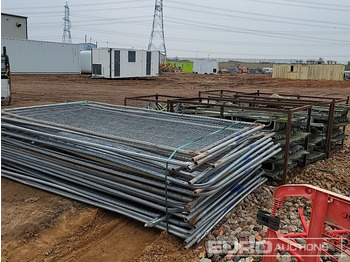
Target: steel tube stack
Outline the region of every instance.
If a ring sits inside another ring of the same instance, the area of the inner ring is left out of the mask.
[[[207,234],[229,211],[266,180],[263,175],[260,164],[281,151],[280,145],[273,142],[270,134],[262,133],[263,125],[259,124],[225,120],[163,112],[91,102],[77,102],[62,104],[2,110],[2,176],[28,185],[122,214],[142,222],[148,227],[157,227],[184,239],[187,248],[204,238]]]

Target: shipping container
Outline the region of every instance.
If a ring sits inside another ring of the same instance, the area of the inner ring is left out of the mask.
[[[290,79],[311,80],[323,80],[344,81],[344,76],[345,66],[340,64],[335,64],[330,65],[326,64],[274,64],[273,69],[272,78],[286,78]]]
[[[159,51],[153,51],[129,49],[111,48],[97,48],[92,50],[92,77],[97,78],[121,78],[144,77],[159,76],[159,71],[160,55]]]
[[[80,74],[80,67],[78,45],[54,42],[48,42],[22,39],[6,38],[2,38],[1,45],[6,47],[8,55],[11,61],[11,72],[14,74],[18,73],[51,74]]]
[[[189,61],[167,61],[167,65],[168,64],[175,67],[179,69],[183,72],[188,73],[192,73],[193,71],[193,62]]]
[[[217,74],[219,70],[218,62],[214,60],[195,59],[194,61],[193,59],[193,71],[194,73],[203,74]]]

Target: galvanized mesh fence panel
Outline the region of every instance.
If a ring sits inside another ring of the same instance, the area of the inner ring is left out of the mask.
[[[126,215],[143,222],[148,226],[164,229],[184,239],[187,247],[201,240],[216,223],[248,194],[265,181],[260,168],[262,163],[280,151],[279,145],[271,142],[271,137],[260,131],[264,127],[253,123],[240,122],[117,106],[91,102],[67,104],[7,110],[3,112],[2,131],[2,175],[8,178]]]

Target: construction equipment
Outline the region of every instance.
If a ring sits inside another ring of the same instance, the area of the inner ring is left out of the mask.
[[[247,68],[240,65],[235,66],[237,67],[231,68],[228,69],[230,73],[235,74],[237,74],[248,73],[248,69]]]
[[[237,66],[238,72],[242,74],[243,73],[248,73],[248,69],[247,68],[240,65]]]
[[[167,60],[164,60],[164,64],[161,64],[160,67],[159,71],[162,73],[167,72],[181,72],[181,67],[180,69],[174,65],[170,64]]]
[[[3,52],[1,58],[1,94],[2,104],[6,105],[10,105],[12,101],[11,92],[11,79],[10,64],[8,55],[6,53],[6,47],[3,47]]]
[[[259,211],[258,218],[259,223],[268,227],[263,262],[275,262],[278,250],[287,252],[296,258],[299,262],[317,262],[322,261],[321,256],[327,257],[326,261],[350,261],[348,260],[341,260],[345,258],[350,259],[350,198],[310,185],[285,185],[276,189],[273,196],[273,204],[271,216],[264,211]],[[302,197],[307,198],[312,201],[312,207],[309,224],[305,218],[303,208],[299,208],[299,214],[304,232],[295,232],[286,234],[282,234],[279,230],[279,226],[280,222],[277,216],[277,209],[282,207],[283,202],[288,197]],[[343,258],[339,258],[336,253],[339,253]]]

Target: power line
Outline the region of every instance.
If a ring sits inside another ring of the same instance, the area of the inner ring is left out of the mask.
[[[318,23],[323,25],[307,24],[301,22],[297,22],[295,17],[293,18],[289,17],[285,17],[273,15],[267,15],[255,13],[254,12],[236,11],[228,9],[225,9],[214,7],[184,3],[179,2],[175,1],[169,1],[174,3],[188,6],[204,8],[211,9],[211,11],[200,10],[196,9],[184,8],[170,5],[169,8],[172,8],[185,11],[200,13],[215,15],[220,16],[224,16],[232,18],[233,17],[245,19],[249,20],[269,22],[276,23],[282,23],[290,25],[292,24],[306,26],[326,28],[330,28],[334,29],[334,26],[328,26],[331,24],[338,25],[342,26],[341,29],[347,29],[344,25],[350,25],[345,23],[331,22],[318,20],[306,19],[298,18],[297,20],[312,23]],[[246,14],[252,16],[258,16],[256,17],[249,17],[235,14],[238,13]],[[220,13],[214,12],[212,10],[224,11],[224,13]],[[281,20],[273,20],[270,18],[277,18]],[[266,18],[257,18],[259,17],[268,17]],[[290,21],[284,21],[280,19],[288,20]],[[227,14],[227,12],[230,13],[231,14]]]
[[[195,39],[189,38],[171,37],[166,38],[170,41],[180,42],[199,43],[213,44],[217,45],[219,44],[227,46],[228,45],[233,45],[234,43],[238,44],[245,43],[250,43],[248,42],[237,42],[227,41],[211,40]],[[314,42],[307,44],[301,44],[295,45],[297,44],[275,43],[258,43],[254,42],[247,45],[256,46],[275,46],[279,45],[286,46],[296,46],[300,47],[307,46],[315,46],[313,47],[320,46],[348,46],[348,44],[346,43],[336,43],[318,44]],[[144,39],[148,36],[141,34],[129,33],[112,30],[108,30],[96,29],[88,27],[80,26],[74,26],[73,28],[83,29],[83,30],[100,33],[104,33],[109,34],[113,32],[119,36],[124,36],[136,38],[140,38]]]
[[[297,20],[301,21],[317,23],[326,24],[331,24],[344,25],[344,23],[331,21],[319,20],[300,18],[292,17],[282,16],[267,14],[263,14],[254,12],[239,10],[234,10],[226,8],[221,8],[219,7],[202,5],[190,3],[184,3],[179,1],[173,0],[169,0],[170,3],[175,3],[177,4],[190,6],[198,8],[202,8],[227,12],[232,13],[246,14],[247,15],[264,17],[271,18],[271,17],[281,19],[293,21]],[[253,1],[255,0],[250,0]],[[290,0],[285,0],[288,1]]]
[[[315,2],[306,1],[300,0],[293,0],[293,2],[305,3],[309,5],[321,6],[324,5],[322,6],[338,7],[343,8],[350,9],[350,6],[348,5],[340,5],[332,3],[333,4],[320,3],[319,1]],[[290,0],[278,0],[280,1],[289,2],[290,4]]]
[[[124,23],[131,22],[129,23],[136,22],[140,22],[149,21],[149,16],[150,15],[144,16],[127,17],[111,18],[95,17],[91,16],[79,15],[74,15],[70,14],[71,17],[73,17],[88,18],[85,20],[75,20],[75,24],[79,24],[81,23],[85,25],[85,24],[92,23],[93,25],[103,25],[117,23],[121,22]],[[56,21],[54,22],[45,22],[45,25],[42,24],[42,22],[34,23],[30,23],[30,26],[34,26],[38,25],[45,26],[57,25],[59,23]],[[140,18],[148,18],[146,21],[146,19],[140,20],[127,20],[130,19],[138,19]],[[97,24],[96,21],[105,21],[105,23],[99,23]],[[149,26],[144,24],[143,24],[145,26]]]
[[[350,42],[347,41],[331,39],[322,38],[314,37],[293,36],[288,34],[282,33],[274,33],[269,31],[259,30],[250,29],[239,27],[225,27],[221,25],[215,25],[212,23],[199,22],[182,18],[182,21],[177,21],[177,23],[184,24],[190,23],[199,26],[199,27],[210,28],[223,31],[226,32],[234,32],[238,33],[255,35],[266,36],[275,38],[294,39],[302,40],[307,41],[314,40],[319,41],[323,41],[340,42],[345,44]]]
[[[267,15],[251,12],[239,11],[240,14],[246,14],[251,16],[264,17],[268,17],[265,19],[259,18],[253,17],[255,18],[239,15],[235,15],[237,11],[215,7],[200,5],[186,3],[182,3],[177,1],[169,1],[178,4],[185,5],[195,7],[205,8],[213,10],[218,10],[233,13],[229,15],[228,14],[209,12],[192,9],[176,7],[169,6],[172,8],[188,11],[210,14],[223,16],[227,16],[231,18],[234,17],[251,20],[251,19],[268,22],[277,23],[284,23],[289,25],[293,24],[307,26],[327,28],[335,28],[334,26],[330,26],[331,24],[336,25],[345,26],[350,24],[334,22],[335,21],[323,21],[319,20],[307,19],[298,18],[297,20],[306,22],[311,23],[317,23],[322,25],[307,24],[299,22],[296,22],[296,18],[294,17],[288,17],[272,15]],[[149,7],[147,6],[134,6],[130,7],[106,8],[102,9],[80,10],[79,12],[101,11],[108,10],[118,9],[119,10],[132,9]],[[55,11],[45,12],[44,16],[50,16],[57,13],[59,13]],[[35,12],[25,14],[28,15],[32,15],[37,14],[43,16],[42,12],[39,13]],[[111,4],[111,2],[100,3],[103,4]],[[86,6],[86,4],[75,5],[78,6]],[[280,20],[273,20],[269,18],[276,18]],[[348,29],[345,27],[341,27],[338,29]],[[118,2],[121,3],[125,3],[129,1]],[[289,20],[288,22],[282,20]],[[95,4],[89,4],[92,5],[97,5]],[[130,2],[135,2],[134,0]]]
[[[228,52],[212,51],[197,50],[179,49],[171,49],[174,51],[189,52],[193,53],[195,52],[207,54],[221,54],[225,55],[244,56],[252,56],[256,57],[261,56],[270,57],[274,56],[279,57],[305,57],[309,58],[318,57],[328,58],[326,57],[350,58],[349,54],[348,56],[344,55],[340,56],[319,54],[317,55],[296,55],[286,54],[288,55],[280,54],[273,54],[275,55],[267,54],[245,53],[232,53]]]
[[[180,23],[184,25],[183,26],[179,25],[179,24],[176,20],[170,19],[166,19],[168,28],[174,28],[190,30],[198,31],[199,28],[201,31],[220,32],[226,32],[230,29],[220,28],[210,28],[198,25],[193,25],[189,23]],[[272,30],[267,32],[272,33],[289,33],[292,35],[339,35],[343,36],[346,34],[350,34],[350,30],[334,31],[288,31],[290,30],[280,31],[281,30],[273,31]]]
[[[215,51],[211,50],[212,51],[199,51],[200,50],[177,49],[171,48],[172,51],[194,52],[196,52],[197,51],[203,53],[209,54],[208,53],[214,54],[235,55],[239,55],[260,56],[272,56],[268,54],[250,54],[252,53],[247,54],[243,53],[239,53],[239,54],[235,53]],[[140,38],[144,39],[147,37],[146,35],[129,33],[112,31],[110,30],[101,30],[103,31],[96,29],[86,28],[87,31],[89,31],[101,33],[109,33],[113,32],[119,36],[126,36],[134,38]],[[171,43],[172,41],[179,42],[183,42],[188,38],[174,38],[170,37],[168,39]],[[318,55],[318,57],[349,57],[347,56],[342,56],[322,55]],[[281,54],[280,56],[289,56],[293,57],[293,55],[285,55]],[[133,42],[131,43],[133,44],[129,44],[129,46],[135,46]],[[220,43],[225,45],[228,45],[224,42]],[[307,56],[310,57],[316,57],[314,56]],[[217,45],[219,43],[215,43],[217,47]],[[270,45],[265,45],[265,47],[266,47]],[[315,46],[316,48],[316,45],[312,45]],[[125,45],[128,46],[128,44]]]
[[[312,47],[321,46],[332,46],[336,45],[341,46],[348,46],[345,44],[314,44],[316,43],[310,44],[288,44],[290,45],[283,43],[271,43],[241,42],[224,41],[216,40],[208,40],[198,39],[184,38],[168,37],[167,39],[171,41],[185,42],[194,43],[202,43],[209,44],[218,45],[218,44],[227,46],[234,45],[257,46],[265,46],[263,47],[270,46],[283,46],[298,47],[298,48],[306,46],[314,46]]]
[[[102,30],[96,29],[83,28],[85,29],[89,29],[86,31],[91,31],[101,33],[109,33],[113,32],[115,34],[119,36],[123,36],[124,35],[129,37],[146,39],[145,38],[148,36],[144,35],[119,32],[108,30]],[[243,53],[237,54],[232,53],[228,52],[205,51],[199,51],[198,49],[194,50],[180,49],[171,49],[172,51],[193,52],[198,51],[204,53],[218,54],[233,55],[248,55]],[[168,41],[183,42],[185,38],[175,38],[175,39],[170,37]],[[250,56],[270,56],[272,55],[264,54],[253,54],[249,53],[249,55]],[[132,41],[130,44],[123,43],[123,45],[127,46],[131,46],[135,47],[135,42]],[[332,55],[327,56],[321,55],[319,56],[326,57],[337,57],[335,56],[330,56]],[[195,39],[190,39],[189,43],[190,42],[194,42]],[[227,46],[227,42],[223,42],[221,43]],[[238,42],[238,44],[246,44],[243,42]],[[118,42],[120,43],[114,43],[118,45],[122,43]],[[221,44],[219,43],[212,43],[215,44]],[[282,56],[288,56],[286,55],[279,55]],[[345,56],[338,56],[341,57],[347,57]],[[113,43],[110,41],[109,39],[109,43]],[[266,45],[264,46],[268,46],[270,45]],[[314,45],[315,47],[318,45]],[[140,48],[142,48],[141,45]],[[216,50],[218,50],[217,47]]]
[[[126,24],[132,24],[141,26],[145,27],[148,26],[145,22],[150,21],[147,19],[136,19],[139,18],[145,18],[149,16],[140,16],[136,17],[130,17],[136,20],[129,20],[121,18],[103,18],[91,20],[92,19],[84,20],[75,20],[75,25],[91,26],[92,25],[96,26],[103,25]],[[174,28],[190,30],[196,30],[201,29],[201,31],[222,32],[233,32],[232,28],[226,27],[212,27],[212,28],[205,26],[201,23],[197,25],[189,23],[180,22],[175,18],[164,19],[168,22],[168,28]],[[292,36],[303,35],[340,35],[349,34],[350,30],[334,31],[292,31],[288,30],[280,31],[281,30],[274,31],[271,30],[267,31],[263,31],[261,32],[275,33],[279,34],[283,33],[287,33]],[[54,25],[59,26],[60,23],[56,22],[46,22],[44,26],[42,23],[31,23],[30,28],[38,30],[42,29],[43,30],[52,28]],[[94,21],[102,21],[98,23]],[[184,24],[182,26],[178,24]],[[84,17],[82,16],[76,16],[79,17]],[[333,40],[332,38],[328,40]],[[241,31],[237,31],[238,33]]]
[[[94,3],[84,4],[80,4],[70,5],[74,7],[85,6],[93,6],[98,5],[96,6],[107,5],[111,4],[113,5],[118,4],[131,3],[148,2],[150,1],[148,0],[125,0],[127,1],[111,2],[102,2]]]
[[[71,16],[85,18],[97,20],[104,20],[109,21],[113,20],[126,19],[145,18],[149,18],[149,15],[136,16],[130,17],[132,16],[119,17],[115,18],[115,17],[113,18],[98,16],[87,15],[79,14],[76,13]]]
[[[123,7],[107,8],[93,9],[83,10],[79,10],[79,12],[91,12],[104,11],[119,10],[138,9],[142,9],[150,7],[149,5],[145,5],[141,6]],[[49,14],[58,14],[61,12],[59,11],[51,11],[45,12],[45,14],[44,15],[42,11],[40,12],[23,12],[20,14],[28,16],[31,15],[36,15],[49,16]]]
[[[129,1],[110,2],[103,2],[84,4],[74,4],[69,6],[72,7],[88,7],[93,6],[110,5],[114,5],[128,3],[134,3],[145,2],[149,2],[149,0],[127,0]],[[63,7],[59,5],[55,6],[51,6],[51,5],[44,6],[41,4],[39,4],[41,5],[36,7],[32,5],[28,6],[25,6],[21,5],[21,7],[3,7],[3,9],[9,10],[13,9],[17,11],[18,10],[39,9],[58,8],[56,9]]]
[[[148,22],[148,19],[137,20],[139,18],[145,18],[150,17],[147,15],[131,17],[125,17],[111,18],[86,15],[77,14],[73,15],[70,15],[76,17],[88,18],[89,20],[81,20],[83,21],[76,20],[74,24],[82,24],[87,25],[91,24],[96,25],[102,25],[120,23],[131,23],[146,26],[148,25],[143,22]],[[186,25],[191,25],[193,24],[180,22],[186,26],[182,27],[176,26],[179,22],[178,18],[170,17],[168,15],[166,20],[175,24],[175,26],[168,25],[169,27],[178,28],[183,28],[191,30],[191,29],[195,30],[201,28],[206,31],[222,31],[224,32],[233,28],[227,26],[217,25],[217,28],[210,28],[206,26],[203,26],[203,23],[196,23],[200,26],[195,26],[190,28]],[[263,32],[274,33],[288,33],[292,35],[304,34],[311,35],[316,35],[320,34],[323,35],[327,34],[330,35],[345,34],[349,34],[350,30],[334,31],[301,31],[291,30],[277,31],[269,30]],[[50,27],[50,24],[58,24],[55,22],[48,22],[44,24]],[[96,23],[96,21],[107,21],[104,23]],[[42,25],[42,23],[31,23],[31,25],[39,24]],[[211,23],[207,24],[211,26],[216,24]],[[130,20],[134,18],[135,20]],[[196,21],[191,21],[192,23]]]
[[[283,3],[276,1],[278,2],[263,0],[245,0],[247,1],[251,1],[257,3],[263,3],[276,5],[289,6],[307,8],[309,8],[323,10],[331,11],[344,12],[350,12],[348,9],[339,7],[340,8],[324,7],[323,7],[315,5],[304,5],[292,4],[291,2],[287,3]]]
[[[301,40],[309,42],[312,41],[315,43],[315,41],[320,42],[337,43],[346,45],[350,42],[347,41],[317,37],[303,36],[297,36],[294,34],[268,31],[248,29],[240,27],[227,27],[220,25],[216,25],[212,23],[206,23],[185,19],[182,18],[180,22],[177,18],[174,18],[174,22],[176,25],[180,24],[196,26],[199,28],[202,28],[206,30],[210,29],[214,31],[223,32],[227,33],[228,32],[233,32],[252,35],[257,36],[266,36],[276,38],[290,39],[297,40]],[[171,16],[169,20],[171,22]]]

